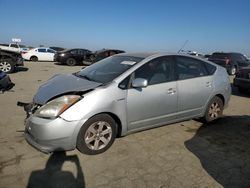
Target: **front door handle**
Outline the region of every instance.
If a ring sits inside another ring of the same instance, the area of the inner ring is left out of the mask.
[[[172,95],[176,93],[176,90],[173,88],[169,88],[167,92],[169,95]]]

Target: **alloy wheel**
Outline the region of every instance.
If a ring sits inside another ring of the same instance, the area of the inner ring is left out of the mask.
[[[0,70],[2,70],[4,72],[9,72],[11,69],[11,64],[7,62],[0,62]]]
[[[211,104],[209,111],[209,116],[213,119],[217,119],[215,118],[219,117],[221,111],[220,106],[218,103],[215,102]]]
[[[109,143],[112,137],[112,129],[110,124],[104,121],[99,121],[90,125],[85,134],[84,139],[85,142],[88,148],[92,150],[99,150],[105,148]]]

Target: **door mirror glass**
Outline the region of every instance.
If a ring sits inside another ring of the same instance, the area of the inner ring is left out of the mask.
[[[141,78],[135,78],[137,79],[133,80],[132,85],[133,88],[140,88],[147,87],[148,83],[149,82],[145,79]]]

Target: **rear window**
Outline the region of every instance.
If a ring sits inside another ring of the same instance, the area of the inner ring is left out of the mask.
[[[226,53],[214,53],[209,57],[212,58],[223,59],[230,58],[230,55]]]

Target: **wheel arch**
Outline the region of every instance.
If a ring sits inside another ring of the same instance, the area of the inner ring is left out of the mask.
[[[104,112],[96,114],[94,116],[101,114],[106,114],[112,117],[116,123],[117,127],[117,132],[116,137],[121,137],[122,131],[122,124],[120,118],[115,114],[111,112]]]

